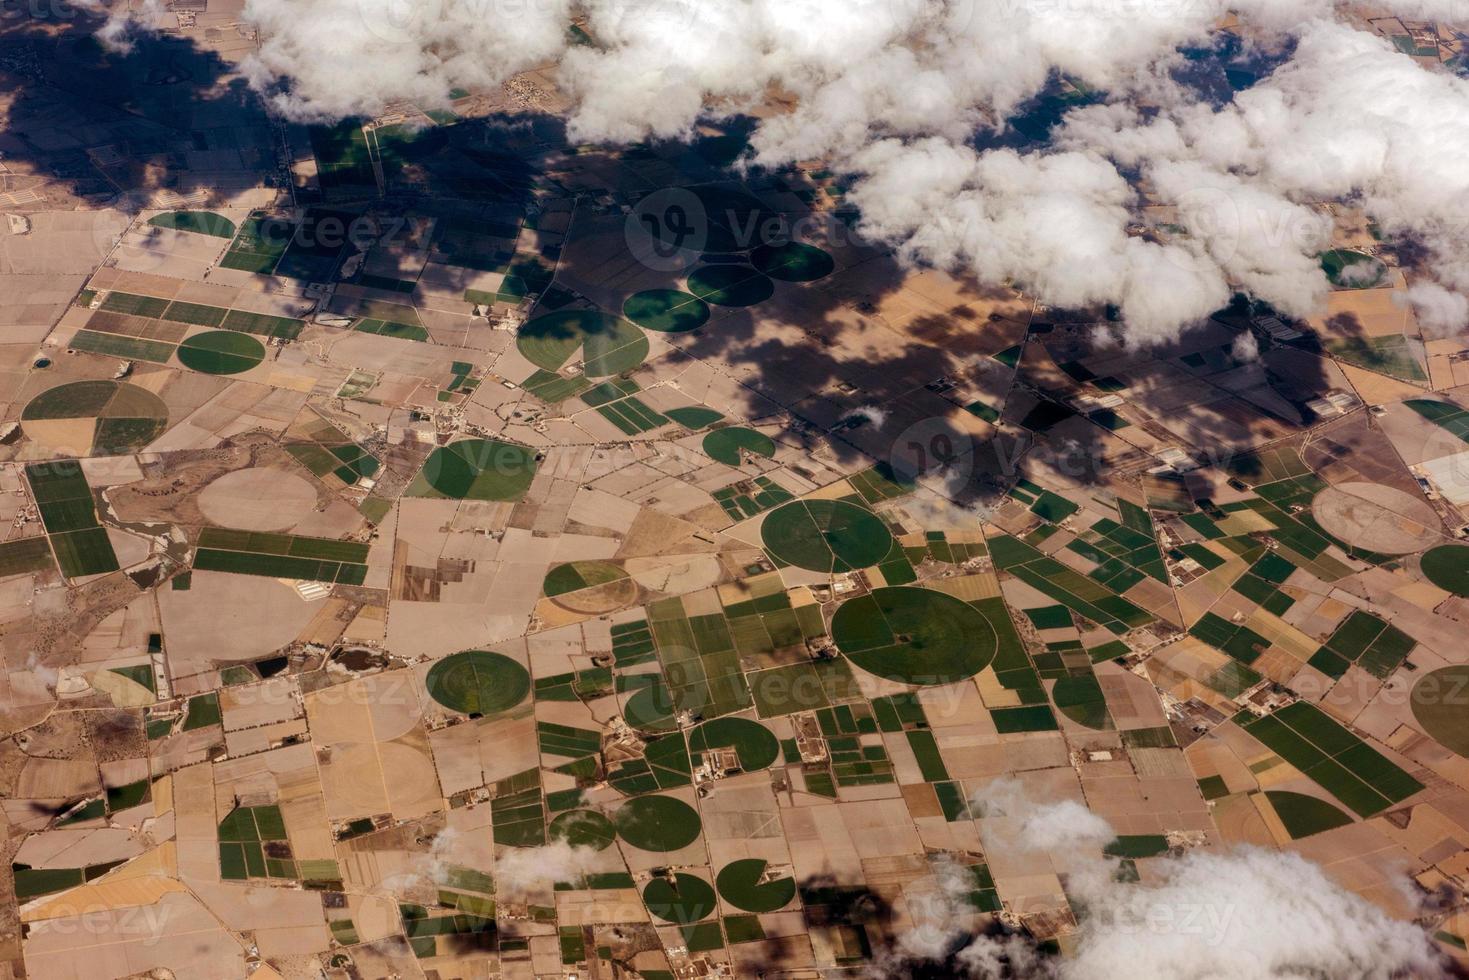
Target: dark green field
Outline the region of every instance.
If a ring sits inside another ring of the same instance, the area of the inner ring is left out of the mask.
[[[1333,285],[1349,288],[1369,288],[1382,284],[1386,276],[1386,266],[1379,260],[1364,253],[1343,249],[1335,249],[1324,252],[1320,255],[1320,264],[1328,279]],[[1356,269],[1351,280],[1346,279],[1343,274],[1347,268]]]
[[[597,850],[602,850],[611,845],[616,838],[616,831],[611,821],[599,811],[578,809],[562,813],[553,819],[550,825],[550,835],[553,840],[563,840],[575,847],[591,847]]]
[[[429,457],[422,470],[409,489],[410,495],[476,500],[515,501],[523,497],[535,476],[537,462],[534,450],[511,443],[490,439],[465,439],[435,450]]]
[[[688,276],[687,283],[689,291],[708,303],[720,306],[740,308],[754,305],[770,298],[774,292],[774,285],[770,278],[748,265],[703,265]]]
[[[1331,804],[1316,797],[1286,791],[1266,791],[1265,795],[1293,840],[1295,840],[1352,823],[1352,818]]]
[[[1410,698],[1413,715],[1419,726],[1432,738],[1460,756],[1469,758],[1469,664],[1457,664],[1438,669],[1424,676],[1414,685]]]
[[[218,375],[238,374],[251,369],[263,361],[265,350],[261,343],[249,334],[224,330],[216,330],[195,335],[184,340],[178,349],[178,359],[186,367],[199,372]]]
[[[1459,596],[1469,596],[1469,545],[1448,544],[1433,548],[1423,554],[1420,559],[1420,569],[1425,577],[1436,586]]]
[[[162,213],[149,219],[148,224],[159,227],[229,239],[234,237],[236,230],[235,223],[223,216],[209,211],[193,211],[185,210]]]
[[[767,550],[779,561],[813,571],[841,573],[872,566],[883,560],[893,545],[892,536],[881,519],[867,509],[845,501],[817,499],[794,501],[776,508],[764,520],[761,527],[762,540]]]
[[[747,912],[766,913],[781,909],[795,897],[796,885],[794,878],[784,877],[766,881],[761,880],[767,870],[767,862],[759,857],[733,861],[722,868],[715,879],[719,894],[730,904]]]
[[[638,367],[647,356],[649,349],[647,337],[636,325],[619,317],[593,310],[563,310],[537,317],[525,323],[517,334],[517,347],[523,356],[537,366],[551,372],[557,371],[581,349],[585,376],[594,378],[611,376]]]
[[[679,924],[693,923],[705,918],[713,912],[716,904],[714,887],[701,878],[690,874],[676,873],[672,882],[662,877],[655,878],[644,888],[643,897],[649,912],[658,919]]]
[[[790,242],[782,245],[767,245],[756,248],[751,254],[751,260],[755,267],[772,278],[789,282],[812,282],[828,276],[835,268],[835,263],[831,255],[820,248],[799,242]]]
[[[731,717],[715,719],[705,722],[689,734],[689,750],[696,753],[718,748],[734,747],[742,770],[751,772],[766,768],[775,762],[779,755],[779,742],[770,730],[758,722],[747,719]]]
[[[630,845],[644,850],[658,852],[676,851],[694,842],[702,831],[702,824],[698,814],[692,807],[676,798],[658,795],[636,797],[624,803],[614,816],[613,821],[619,836]]]
[[[705,436],[702,445],[703,451],[712,458],[729,466],[740,466],[743,451],[769,458],[775,454],[775,443],[771,438],[753,429],[732,426],[713,430]]]
[[[911,587],[883,588],[844,603],[832,618],[831,631],[834,641],[853,663],[873,674],[902,683],[920,685],[946,684],[971,677],[991,662],[997,650],[998,634],[983,612],[959,599],[936,591]]]
[[[546,596],[551,597],[613,582],[627,577],[627,573],[617,566],[602,561],[578,561],[557,566],[548,573],[544,581],[543,590]]]
[[[635,294],[624,302],[623,314],[626,318],[641,327],[659,332],[682,333],[697,329],[705,324],[710,316],[709,307],[704,301],[688,293],[670,289],[650,289]]]
[[[425,684],[431,697],[444,706],[470,715],[488,715],[507,710],[521,703],[530,694],[531,682],[529,672],[517,662],[501,654],[477,649],[454,654],[435,663],[425,678]]]

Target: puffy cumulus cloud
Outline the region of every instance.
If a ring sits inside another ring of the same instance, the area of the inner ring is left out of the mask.
[[[1468,169],[1469,82],[1418,65],[1380,38],[1347,25],[1333,0],[306,0],[247,0],[244,17],[261,29],[262,43],[246,70],[277,111],[306,121],[374,113],[398,99],[440,105],[451,88],[490,86],[527,67],[553,64],[572,105],[568,126],[574,139],[604,142],[687,136],[700,120],[738,113],[780,93],[786,110],[763,116],[751,135],[750,163],[773,166],[820,157],[852,177],[868,232],[899,246],[903,256],[1021,286],[1053,306],[1121,306],[1130,343],[1165,339],[1217,308],[1237,286],[1295,316],[1318,311],[1327,285],[1314,258],[1329,235],[1329,221],[1309,205],[1325,199],[1349,199],[1364,206],[1389,233],[1412,236],[1428,249],[1433,277],[1444,289],[1469,292]],[[1172,80],[1182,46],[1203,44],[1230,13],[1249,26],[1250,43],[1279,49],[1282,66],[1220,108]],[[1052,145],[1025,155],[971,149],[976,131],[1002,131],[1006,118],[1060,75],[1107,94],[1105,104],[1071,112]],[[1462,18],[1464,0],[1385,0],[1382,7],[1407,17]],[[1140,235],[1148,219],[1137,187],[1147,187],[1148,200],[1174,210],[1184,235]],[[582,17],[595,44],[571,45],[565,27]]]
[[[1266,979],[1270,978],[1440,976],[1445,972],[1425,933],[1415,925],[1390,918],[1377,907],[1330,881],[1318,866],[1294,854],[1245,847],[1229,853],[1193,852],[1179,859],[1155,864],[1157,883],[1088,887],[1080,897],[1091,912],[1081,921],[1076,954],[1062,969],[1063,978],[1161,977]]]
[[[577,881],[596,869],[598,852],[595,848],[571,845],[564,840],[557,840],[543,846],[508,849],[496,857],[494,871],[497,893],[517,897],[551,889],[555,883]]]
[[[1436,283],[1426,281],[1413,284],[1402,295],[1404,301],[1412,307],[1420,324],[1425,331],[1436,337],[1447,337],[1462,333],[1469,325],[1469,298],[1460,293],[1453,292]]]
[[[980,815],[985,847],[993,853],[1009,850],[1046,851],[1064,860],[1066,892],[1081,914],[1071,954],[1060,960],[1039,956],[1034,946],[1015,934],[976,934],[968,871],[943,855],[931,859],[931,874],[905,888],[899,910],[907,919],[894,944],[877,952],[869,973],[882,979],[912,976],[919,966],[946,963],[954,976],[1040,980],[1109,980],[1136,977],[1263,980],[1327,977],[1443,976],[1443,965],[1422,928],[1394,919],[1360,897],[1339,887],[1316,865],[1295,854],[1247,847],[1226,851],[1198,850],[1152,865],[1148,882],[1117,882],[1115,861],[1100,856],[1100,848],[1116,836],[1108,822],[1075,800],[1036,801],[1016,779],[1000,779],[983,788],[970,800]]]
[[[352,115],[373,115],[400,99],[431,107],[445,105],[452,87],[493,86],[519,71],[560,55],[571,13],[568,0],[247,0],[242,16],[260,31],[261,45],[242,65],[247,76],[278,113],[300,121],[329,121]]]
[[[937,137],[910,142],[883,140],[854,155],[849,166],[861,176],[848,197],[861,210],[867,235],[901,243],[900,254],[949,269],[970,271],[986,282],[1010,282],[1060,307],[1082,307],[1114,301],[1121,307],[1134,340],[1169,335],[1179,326],[1206,316],[1226,304],[1230,294],[1223,273],[1194,243],[1163,245],[1127,234],[1137,200],[1134,190],[1110,162],[1089,151],[1024,154],[1006,149],[981,154]]]

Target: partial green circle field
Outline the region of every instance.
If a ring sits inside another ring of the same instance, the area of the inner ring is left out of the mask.
[[[688,406],[672,408],[664,410],[664,414],[678,424],[692,431],[696,431],[721,420],[725,417],[721,412],[702,406]]]
[[[689,734],[689,747],[692,752],[702,752],[733,747],[741,769],[747,773],[764,769],[774,763],[779,756],[780,746],[777,738],[765,725],[749,719],[729,717],[710,720],[698,726]]]
[[[616,811],[613,821],[618,834],[626,843],[643,850],[657,852],[676,851],[694,842],[702,831],[702,825],[697,811],[682,801],[672,797],[657,795],[634,797]]]
[[[663,877],[655,878],[645,887],[643,894],[644,902],[651,914],[664,921],[685,925],[700,921],[712,913],[717,904],[713,885],[696,876],[677,872],[672,882]]]
[[[583,560],[555,566],[545,577],[543,588],[545,596],[552,597],[618,581],[628,577],[628,573],[618,566],[603,561]]]
[[[767,881],[761,880],[767,870],[767,861],[757,858],[735,860],[724,867],[717,875],[716,882],[719,894],[732,905],[744,911],[754,913],[769,913],[781,909],[795,897],[796,885],[794,878],[785,877]]]
[[[434,450],[409,491],[411,495],[489,501],[519,501],[534,480],[537,464],[535,451],[527,447],[494,439],[466,439]]]
[[[964,601],[941,592],[913,587],[888,587],[848,601],[838,608],[831,625],[833,640],[850,661],[870,673],[897,682],[913,685],[940,685],[971,677],[988,665],[995,655],[999,637],[983,613]]]
[[[710,317],[710,307],[701,299],[688,293],[671,289],[651,289],[634,294],[624,303],[623,314],[630,321],[646,329],[668,333],[680,333],[694,330],[704,325]]]
[[[531,681],[529,672],[513,659],[498,653],[479,650],[470,650],[451,655],[434,664],[426,676],[425,685],[431,697],[440,704],[453,710],[472,715],[488,715],[507,710],[523,702],[530,693]]]
[[[265,355],[265,349],[259,341],[248,334],[233,331],[221,330],[201,333],[185,339],[177,349],[178,360],[186,367],[202,373],[221,375],[237,374],[249,370],[262,362]]]
[[[1292,840],[1296,840],[1352,823],[1352,818],[1332,804],[1313,796],[1292,792],[1271,790],[1264,793]]]
[[[885,523],[875,514],[863,507],[841,500],[798,500],[779,506],[767,515],[761,527],[762,540],[766,549],[781,562],[812,571],[841,573],[872,566],[883,560],[892,548],[893,539]]]
[[[581,349],[584,374],[589,377],[606,377],[630,370],[642,364],[650,351],[647,336],[636,325],[620,317],[594,310],[561,310],[528,320],[518,331],[516,344],[521,354],[538,367],[548,371],[557,371]]]
[[[1369,288],[1380,285],[1386,277],[1387,268],[1379,259],[1357,251],[1346,249],[1335,249],[1320,253],[1320,266],[1334,286],[1350,288]]]
[[[818,247],[798,242],[789,242],[778,245],[766,245],[755,249],[751,254],[751,261],[757,269],[774,279],[790,282],[809,282],[821,279],[833,272],[836,265],[831,255]]]
[[[598,811],[583,809],[564,812],[553,819],[549,827],[551,840],[562,840],[574,847],[591,847],[597,850],[603,850],[615,841],[616,831],[610,819]]]
[[[21,413],[21,428],[31,441],[60,455],[78,456],[107,455],[134,451],[144,447],[167,429],[168,407],[155,393],[136,385],[110,380],[87,380],[62,384],[39,393],[28,402]]]
[[[739,308],[751,306],[770,298],[774,292],[773,281],[767,276],[747,265],[703,265],[688,276],[687,284],[690,291],[703,300],[714,305]]]
[[[676,707],[672,695],[661,681],[644,687],[632,694],[624,705],[623,716],[628,725],[641,731],[665,732],[674,730],[677,726],[674,714]]]
[[[1419,566],[1424,576],[1433,584],[1458,596],[1469,596],[1469,545],[1448,544],[1430,549],[1420,557]]]
[[[707,434],[702,443],[702,448],[706,455],[719,462],[736,467],[741,465],[743,451],[769,458],[774,457],[775,443],[770,437],[753,429],[732,426],[713,430]]]
[[[1444,667],[1426,674],[1414,686],[1410,695],[1411,708],[1416,721],[1426,734],[1461,757],[1469,758],[1469,663]]]
[[[229,239],[234,237],[236,230],[234,222],[227,218],[214,212],[194,210],[182,210],[158,214],[148,220],[148,224],[159,227]]]

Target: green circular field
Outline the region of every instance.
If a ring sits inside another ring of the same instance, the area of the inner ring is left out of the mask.
[[[591,847],[597,850],[603,850],[615,840],[616,831],[611,821],[604,814],[593,810],[579,809],[565,812],[554,818],[549,826],[551,840],[565,840],[569,845]]]
[[[669,333],[680,333],[694,330],[704,325],[710,317],[710,309],[704,301],[688,293],[671,289],[649,289],[631,296],[624,304],[623,315],[632,322],[646,329]]]
[[[828,276],[835,268],[835,262],[831,255],[818,247],[798,242],[789,242],[781,245],[766,245],[755,249],[751,254],[751,261],[756,268],[772,278],[789,282],[811,282]]]
[[[675,704],[672,695],[661,681],[642,688],[630,696],[624,706],[623,717],[629,726],[643,731],[664,732],[674,730],[677,726],[674,717]]]
[[[534,480],[537,464],[535,451],[529,448],[493,439],[467,439],[433,450],[409,491],[410,495],[494,501],[519,501]]]
[[[770,437],[753,429],[732,426],[714,430],[706,435],[702,443],[702,448],[706,455],[719,462],[736,467],[741,466],[742,450],[768,458],[773,457],[775,452],[775,443]]]
[[[547,371],[557,371],[581,349],[584,374],[589,377],[606,377],[639,367],[650,351],[646,335],[635,325],[620,317],[593,310],[562,310],[528,320],[517,333],[517,349],[532,363]]]
[[[623,804],[612,818],[618,834],[626,843],[643,850],[661,852],[676,851],[696,841],[703,828],[698,813],[687,804],[673,797],[657,795],[635,797]]]
[[[677,872],[672,882],[665,878],[654,878],[645,888],[643,894],[644,901],[651,914],[664,921],[685,925],[700,921],[710,915],[716,907],[716,898],[713,886],[697,876]]]
[[[716,882],[719,894],[732,905],[744,911],[754,913],[767,913],[781,909],[795,897],[796,885],[794,878],[786,877],[764,882],[760,880],[767,868],[767,861],[757,858],[735,860],[724,867],[717,875]]]
[[[434,664],[426,676],[425,685],[431,697],[440,704],[453,710],[472,715],[488,715],[507,710],[521,703],[530,693],[531,679],[527,670],[517,662],[501,654],[479,650],[471,650],[454,654]]]
[[[1426,734],[1461,757],[1469,758],[1469,663],[1444,667],[1428,673],[1415,684],[1410,695],[1412,711],[1415,719]]]
[[[721,420],[725,417],[721,412],[702,406],[684,406],[665,410],[663,414],[678,424],[692,431],[696,431]]]
[[[158,214],[148,220],[148,224],[159,227],[229,239],[234,237],[236,230],[234,222],[227,218],[214,212],[194,210],[182,210]]]
[[[768,299],[773,295],[774,287],[772,279],[747,265],[703,265],[688,276],[687,283],[689,290],[700,298],[714,305],[730,307],[748,307]]]
[[[866,671],[897,682],[915,685],[940,685],[969,678],[984,668],[994,658],[999,637],[983,613],[960,599],[936,591],[912,587],[888,587],[848,601],[838,608],[831,626],[833,640],[849,660]]]
[[[840,573],[871,566],[883,560],[891,549],[893,540],[888,528],[880,518],[867,509],[845,501],[833,500],[798,500],[779,506],[767,515],[761,527],[762,540],[766,549],[780,561],[811,571]]]
[[[1364,253],[1346,249],[1334,249],[1320,254],[1320,266],[1333,285],[1349,288],[1370,288],[1381,284],[1386,277],[1387,268],[1381,261]],[[1349,267],[1355,270],[1350,278],[1342,275]]]
[[[1469,545],[1448,544],[1430,549],[1421,556],[1419,566],[1424,576],[1435,585],[1458,596],[1469,596]]]
[[[237,374],[249,370],[262,362],[265,355],[265,349],[259,341],[248,334],[232,331],[220,330],[201,333],[185,339],[177,349],[178,360],[186,367],[202,373],[221,375]]]
[[[67,383],[45,390],[31,399],[21,412],[22,429],[32,442],[51,451],[55,455],[84,456],[117,454],[138,450],[166,431],[168,417],[168,407],[155,393],[136,385],[110,380],[88,380]]]
[[[741,769],[747,772],[757,771],[768,767],[778,759],[780,749],[779,742],[775,735],[763,724],[749,719],[730,717],[704,722],[689,734],[689,749],[695,752],[731,747],[735,750]]]

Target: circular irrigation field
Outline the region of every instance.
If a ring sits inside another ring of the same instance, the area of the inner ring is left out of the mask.
[[[1433,548],[1423,554],[1419,560],[1419,566],[1422,573],[1431,583],[1458,596],[1469,596],[1469,545],[1450,544]]]
[[[638,586],[624,569],[607,562],[592,560],[583,560],[560,565],[552,569],[545,578],[543,586],[544,594],[558,605],[574,612],[590,614],[602,614],[622,607],[637,597]]]
[[[1325,531],[1352,546],[1384,554],[1407,554],[1427,548],[1442,540],[1441,522],[1431,505],[1422,499],[1395,487],[1367,482],[1347,482],[1322,489],[1313,499],[1311,505],[1312,515]]]
[[[699,752],[733,747],[743,771],[750,772],[765,769],[777,760],[780,750],[779,741],[773,733],[761,723],[745,718],[727,717],[704,722],[689,734],[690,751]]]
[[[549,828],[551,840],[562,840],[574,847],[583,846],[603,850],[615,840],[616,830],[610,819],[598,811],[582,809],[563,812],[552,820]]]
[[[701,299],[688,293],[671,289],[651,289],[634,294],[624,304],[623,315],[630,321],[645,329],[668,333],[681,333],[694,330],[702,326],[710,319],[710,307]]]
[[[702,448],[705,454],[717,461],[737,468],[742,463],[742,451],[768,458],[773,457],[776,449],[774,441],[768,436],[756,430],[735,426],[731,426],[710,431],[702,441]]]
[[[871,566],[883,560],[891,549],[893,540],[888,528],[878,516],[865,508],[841,500],[798,500],[779,506],[768,514],[761,526],[761,534],[765,548],[780,561],[811,571],[841,573]]]
[[[674,716],[676,707],[672,695],[661,681],[645,686],[631,695],[624,704],[623,717],[629,726],[644,731],[665,732],[674,730],[677,726]]]
[[[237,374],[249,370],[262,362],[265,355],[265,349],[259,341],[248,334],[225,330],[204,332],[187,338],[177,348],[178,360],[186,367],[198,372],[219,375]]]
[[[1367,254],[1347,249],[1335,249],[1320,253],[1320,266],[1334,286],[1349,288],[1368,288],[1380,285],[1386,277],[1387,268],[1381,261]]]
[[[615,813],[613,822],[619,836],[630,845],[646,851],[667,852],[679,850],[696,841],[703,827],[698,814],[692,807],[676,798],[658,795],[650,795],[633,798],[622,805]]]
[[[825,277],[835,270],[835,262],[831,255],[818,247],[798,242],[788,242],[780,245],[766,245],[755,249],[751,254],[751,260],[755,268],[771,278],[789,282],[812,282]]]
[[[529,448],[493,439],[467,439],[433,450],[411,489],[412,495],[493,501],[519,501],[534,479],[537,463],[535,451]]]
[[[154,393],[136,385],[110,380],[88,380],[62,384],[40,393],[28,402],[21,414],[21,427],[29,439],[59,455],[84,456],[118,454],[137,450],[154,440],[167,428],[168,406]]]
[[[754,913],[768,913],[781,909],[795,897],[796,885],[794,878],[786,877],[761,882],[761,878],[766,873],[767,861],[759,858],[748,858],[734,861],[724,867],[717,875],[716,882],[719,893],[727,902],[744,911]]]
[[[1410,695],[1412,712],[1419,726],[1433,739],[1462,757],[1469,758],[1469,664],[1459,664],[1445,667],[1428,673],[1415,684]]]
[[[488,715],[507,710],[523,702],[530,693],[531,679],[528,670],[503,654],[479,650],[470,650],[451,655],[436,663],[426,675],[425,685],[431,697],[437,702],[453,710],[472,715]]]
[[[774,294],[774,284],[768,276],[748,266],[728,264],[703,265],[688,276],[687,283],[690,291],[706,302],[719,306],[734,307],[748,307],[768,299]]]
[[[684,873],[676,873],[672,882],[663,877],[655,878],[648,883],[643,892],[644,901],[650,913],[662,920],[683,925],[694,923],[707,917],[713,912],[717,904],[714,887],[700,877]]]
[[[582,353],[584,374],[588,377],[608,377],[640,366],[649,353],[649,343],[645,334],[634,324],[620,317],[594,310],[561,310],[528,320],[518,331],[516,345],[521,354],[538,367],[548,371],[557,371],[580,349]]]
[[[831,625],[832,638],[851,662],[876,676],[911,685],[940,685],[969,678],[987,666],[997,652],[998,636],[983,613],[962,600],[938,591],[912,587],[887,587],[850,600],[838,608]]]

